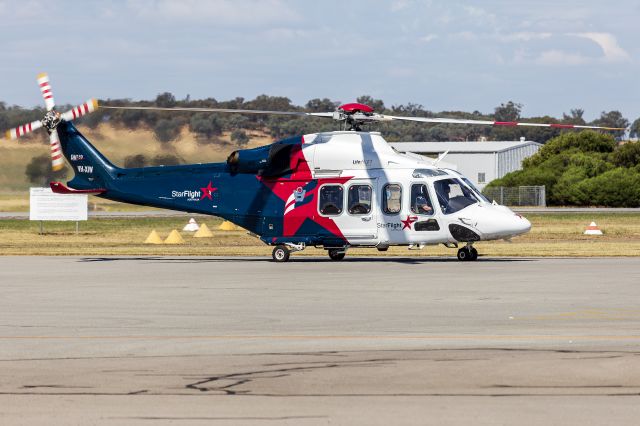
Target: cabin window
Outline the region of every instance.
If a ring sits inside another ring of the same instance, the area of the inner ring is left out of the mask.
[[[416,214],[430,216],[434,214],[433,205],[430,198],[426,184],[414,184],[411,188],[411,211]]]
[[[338,185],[325,185],[320,189],[319,208],[320,213],[324,215],[340,215],[343,210],[344,199],[342,186]]]
[[[353,185],[349,187],[348,194],[348,213],[355,215],[368,214],[371,210],[372,187],[368,185]]]
[[[387,214],[398,214],[401,209],[401,205],[402,189],[399,184],[386,184],[383,189],[383,212]]]

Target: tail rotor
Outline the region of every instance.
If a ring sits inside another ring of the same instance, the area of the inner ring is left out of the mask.
[[[49,134],[50,144],[50,150],[52,165],[52,170],[57,171],[61,170],[64,166],[64,161],[63,154],[57,130],[57,127],[62,120],[71,121],[94,111],[98,109],[98,100],[92,99],[61,114],[55,110],[55,103],[49,77],[46,73],[42,73],[37,76],[37,80],[45,105],[47,112],[44,117],[40,120],[25,124],[9,130],[5,134],[7,140],[15,140],[42,127],[46,129]]]

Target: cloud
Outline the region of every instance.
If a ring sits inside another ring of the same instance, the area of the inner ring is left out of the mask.
[[[609,33],[604,33],[589,32],[585,33],[573,33],[568,35],[588,39],[599,45],[602,50],[604,55],[602,59],[607,62],[624,62],[630,60],[630,56],[624,49],[620,47],[615,36]]]
[[[419,41],[423,43],[428,43],[438,38],[438,35],[434,34],[429,34],[419,38]]]
[[[547,39],[553,36],[553,34],[549,32],[514,32],[516,33],[501,34],[497,36],[498,40],[505,42],[514,42],[519,41],[526,42],[534,40],[542,40]]]
[[[210,0],[206,1],[192,0],[129,0],[127,5],[130,10],[142,17],[154,19],[207,22],[216,25],[260,24],[287,21],[292,21],[300,17],[281,0],[245,0],[241,1],[223,0]]]
[[[468,16],[472,18],[477,24],[484,25],[494,25],[496,22],[496,15],[488,12],[483,9],[477,7],[471,6],[465,6],[464,9]]]
[[[478,35],[472,32],[468,31],[461,31],[463,32],[459,32],[451,34],[450,37],[455,40],[470,41],[474,41],[479,39]]]
[[[417,70],[415,68],[407,67],[393,67],[387,70],[387,74],[392,77],[401,78],[413,77],[417,74]]]
[[[409,0],[394,0],[391,5],[390,7],[392,12],[397,12],[406,9],[409,5]]]
[[[573,66],[588,63],[591,59],[580,54],[574,53],[558,50],[549,50],[541,53],[538,57],[535,62],[542,65],[571,65]]]

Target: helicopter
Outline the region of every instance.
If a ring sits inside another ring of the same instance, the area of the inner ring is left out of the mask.
[[[98,109],[98,101],[92,99],[64,113],[57,112],[48,74],[42,73],[36,77],[47,111],[42,119],[6,131],[7,139],[15,139],[43,127],[49,134],[52,168],[59,171],[67,160],[75,175],[68,183],[50,182],[53,192],[63,194],[84,193],[120,202],[215,216],[229,221],[243,228],[269,246],[273,246],[272,257],[275,262],[288,262],[291,254],[311,246],[325,249],[332,261],[342,260],[350,248],[363,247],[386,251],[392,246],[405,246],[412,250],[440,244],[457,250],[457,260],[476,261],[479,253],[473,244],[479,241],[506,240],[528,232],[532,225],[526,218],[487,198],[466,177],[454,170],[439,166],[440,160],[397,151],[390,146],[379,132],[362,130],[364,125],[377,122],[405,121],[498,126],[529,126],[575,129],[624,130],[597,126],[395,116],[376,113],[370,106],[359,103],[342,104],[333,112],[272,111],[212,108],[102,107],[111,109],[283,115],[328,118],[342,123],[343,130],[308,134],[281,140],[265,146],[233,151],[225,162],[136,168],[122,168],[113,164],[86,139],[73,124],[73,120]]]

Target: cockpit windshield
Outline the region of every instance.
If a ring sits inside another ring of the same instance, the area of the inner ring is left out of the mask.
[[[449,173],[458,175],[463,182],[471,189],[480,200],[491,204],[491,200],[490,200],[467,178],[457,171],[449,169],[444,169],[447,170]]]
[[[451,214],[461,210],[468,206],[478,202],[478,198],[460,179],[453,179],[442,179],[434,182],[434,186],[440,207],[444,214]]]
[[[466,177],[462,176],[462,180],[469,186],[482,201],[489,203],[491,203],[491,201]]]

